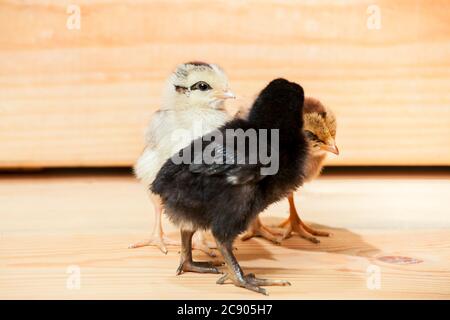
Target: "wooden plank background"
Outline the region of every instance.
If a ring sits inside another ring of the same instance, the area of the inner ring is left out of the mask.
[[[283,76],[301,83],[307,94],[318,97],[336,110],[339,124],[337,141],[342,151],[341,156],[330,159],[330,164],[349,165],[450,165],[450,3],[446,1],[373,0],[325,1],[194,1],[81,0],[63,1],[31,0],[27,1],[1,0],[0,5],[0,167],[91,166],[119,166],[132,164],[142,149],[144,128],[151,114],[159,105],[160,93],[167,75],[177,63],[197,59],[218,63],[228,72],[232,89],[240,96],[230,107],[233,111],[249,103],[258,90],[274,77]],[[70,2],[81,7],[81,30],[70,30],[65,27],[69,15],[66,11]],[[367,28],[368,6],[374,3],[379,6],[381,14],[381,30]]]

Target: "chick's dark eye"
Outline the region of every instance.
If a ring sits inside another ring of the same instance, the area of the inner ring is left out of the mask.
[[[312,140],[316,140],[317,142],[318,138],[315,134],[308,130],[305,130],[305,134],[307,139]]]
[[[200,83],[199,85],[199,89],[202,91],[206,91],[209,87],[206,83]]]
[[[317,135],[312,132],[308,130],[305,130],[305,132],[306,138],[317,143],[323,144],[324,142],[320,139],[319,139]]]
[[[191,90],[195,90],[206,91],[211,89],[211,86],[207,83],[203,81],[200,81],[191,86]]]

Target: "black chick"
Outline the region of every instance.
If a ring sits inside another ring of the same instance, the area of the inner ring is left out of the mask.
[[[278,280],[258,279],[252,274],[244,275],[232,251],[233,242],[238,235],[246,230],[249,224],[261,212],[271,204],[284,198],[303,184],[305,161],[307,154],[307,143],[303,133],[302,107],[304,100],[304,93],[301,85],[282,79],[276,79],[269,83],[261,92],[255,101],[247,119],[234,119],[215,131],[192,142],[190,146],[180,150],[177,157],[189,160],[180,164],[171,157],[160,170],[151,186],[153,192],[160,195],[167,214],[174,223],[180,226],[182,243],[181,260],[177,275],[186,271],[220,273],[210,262],[192,262],[191,245],[192,237],[196,230],[211,230],[228,268],[229,273],[220,278],[216,283],[223,284],[228,278],[237,286],[265,294],[266,290],[260,287],[266,285],[289,285],[288,281]],[[245,138],[245,151],[240,144],[234,144],[237,135],[230,139],[226,134],[231,129],[234,133],[265,132],[278,132],[278,138],[267,133],[267,139],[257,133],[255,142]],[[274,164],[262,160],[260,154],[264,154],[261,147],[265,142],[270,158],[278,160],[278,171],[265,170]],[[251,146],[257,146],[257,161],[252,161]],[[207,150],[215,150],[210,153],[213,159],[205,161],[204,156]],[[226,138],[219,142],[218,134]]]

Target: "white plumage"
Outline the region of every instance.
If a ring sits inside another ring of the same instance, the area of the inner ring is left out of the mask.
[[[148,187],[153,181],[164,162],[179,150],[189,145],[191,141],[217,128],[222,125],[229,119],[229,115],[223,110],[219,109],[197,109],[193,108],[192,110],[160,110],[155,113],[147,129],[145,137],[146,145],[144,150],[134,167],[135,175]]]

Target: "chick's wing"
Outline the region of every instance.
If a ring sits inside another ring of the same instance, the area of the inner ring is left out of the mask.
[[[227,184],[237,185],[251,183],[255,183],[266,177],[260,174],[260,170],[262,166],[258,161],[249,161],[252,157],[244,150],[237,150],[237,148],[223,143],[213,141],[211,142],[203,142],[202,152],[194,152],[193,160],[189,167],[190,172],[206,176],[223,176]]]

